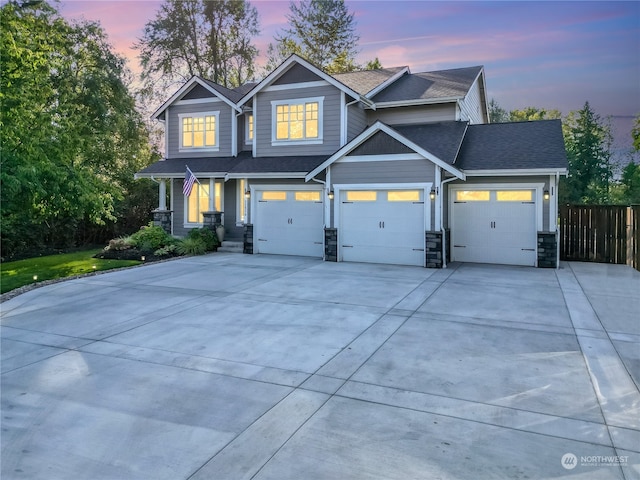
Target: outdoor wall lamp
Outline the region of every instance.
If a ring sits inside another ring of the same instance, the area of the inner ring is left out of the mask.
[[[549,190],[544,190],[543,196],[544,198],[544,200],[549,200],[550,196]]]
[[[431,200],[435,200],[436,196],[436,190],[432,188],[430,192],[430,196],[429,194]]]
[[[329,200],[333,200],[334,198],[334,192],[332,189],[330,192],[329,190],[328,196]]]
[[[250,199],[251,195],[251,192],[248,190],[246,190],[244,194],[244,195],[246,199]]]

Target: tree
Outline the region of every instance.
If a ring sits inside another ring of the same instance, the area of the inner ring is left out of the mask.
[[[513,122],[524,121],[532,121],[552,119],[559,119],[563,116],[559,110],[547,110],[543,108],[530,107],[526,107],[520,110],[516,109],[509,111],[509,121]]]
[[[371,70],[382,69],[383,67],[378,57],[374,57],[376,58],[373,60],[369,60],[365,65],[364,69],[367,70]]]
[[[631,132],[632,136],[634,150],[637,152],[640,151],[640,114],[636,119],[636,123]]]
[[[611,135],[609,127],[602,122],[599,116],[591,108],[587,101],[582,109],[569,114],[565,120],[564,125],[565,142],[569,164],[569,173],[567,178],[562,180],[562,185],[560,191],[560,202],[573,203],[609,203],[610,199],[609,189],[613,175],[613,171],[610,162],[610,155]]]
[[[128,73],[123,59],[112,52],[103,31],[98,24],[90,22],[70,24],[60,17],[55,9],[44,2],[8,3],[0,8],[0,49],[1,55],[0,106],[1,197],[2,209],[0,217],[3,256],[41,245],[69,246],[77,240],[79,231],[115,223],[118,203],[125,197],[133,171],[149,164],[151,155],[143,123],[127,86]],[[120,177],[127,170],[131,176],[125,180]]]
[[[253,78],[255,71],[255,60],[259,52],[252,42],[252,38],[259,34],[259,26],[257,10],[246,0],[167,0],[161,6],[155,19],[145,25],[143,36],[136,45],[140,52],[140,58],[143,69],[142,78],[148,95],[155,89],[161,91],[164,96],[167,89],[183,83],[194,75],[198,75],[229,88],[238,86]]]
[[[489,103],[489,119],[490,123],[503,123],[509,121],[509,115],[505,109],[501,108],[495,99],[491,99]]]
[[[293,1],[290,5],[290,13],[286,16],[290,25],[275,37],[276,44],[270,44],[268,48],[268,56],[267,71],[273,70],[284,60],[292,54],[298,54],[328,73],[339,73],[357,70],[361,67],[355,62],[359,37],[355,30],[354,14],[349,12],[343,0],[302,0],[297,6]]]

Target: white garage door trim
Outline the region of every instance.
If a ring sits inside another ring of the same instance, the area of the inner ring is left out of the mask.
[[[307,255],[322,258],[324,255],[324,211],[325,193],[321,185],[280,184],[266,184],[264,185],[250,185],[251,199],[251,208],[249,214],[250,221],[254,226],[253,234],[254,236],[254,253],[266,253],[260,251],[260,227],[261,221],[258,217],[258,204],[263,192],[272,191],[301,192],[305,191],[310,192],[319,192],[322,214],[318,221],[318,253],[313,255]],[[298,253],[291,253],[291,255],[301,255]]]
[[[422,190],[424,205],[424,229],[429,231],[431,224],[431,216],[432,202],[429,196],[433,183],[376,183],[374,184],[334,184],[333,188],[335,196],[334,205],[334,224],[338,229],[338,238],[340,238],[340,232],[343,228],[341,216],[341,200],[343,191],[352,191],[356,190],[363,191],[374,190],[378,191],[399,190]],[[343,258],[342,246],[338,241],[338,259]],[[423,267],[426,263],[426,255],[423,255]],[[423,247],[427,246],[423,244]]]
[[[543,210],[544,204],[543,199],[544,183],[510,183],[506,184],[496,183],[474,183],[472,184],[458,184],[449,186],[449,209],[448,213],[449,217],[449,223],[451,234],[451,251],[452,260],[455,261],[455,251],[454,246],[456,243],[456,219],[453,214],[455,197],[457,191],[461,191],[485,190],[494,191],[498,190],[502,191],[509,190],[534,190],[535,214],[535,219],[536,231],[543,231]],[[537,238],[532,240],[535,247],[535,258],[534,262],[537,266]]]

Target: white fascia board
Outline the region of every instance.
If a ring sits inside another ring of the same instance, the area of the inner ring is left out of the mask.
[[[373,97],[392,84],[396,81],[406,73],[410,73],[409,67],[407,65],[398,72],[367,93],[366,96],[369,99],[373,98]]]
[[[343,91],[354,98],[358,99],[371,108],[375,110],[375,104],[362,96],[345,85],[296,54],[292,55],[260,82],[243,97],[242,97],[236,106],[241,107],[259,92],[270,85],[284,73],[286,72],[293,63],[297,63],[303,66],[330,84]]]
[[[452,97],[433,99],[416,99],[399,101],[385,102],[378,102],[375,104],[376,108],[388,108],[408,106],[413,106],[426,105],[446,103],[455,103],[465,98],[462,96],[458,96],[456,97]]]
[[[225,176],[225,179],[236,179],[240,178],[253,179],[284,179],[291,178],[302,179],[306,179],[307,172],[262,172],[258,173],[230,173]]]
[[[184,172],[182,173],[136,173],[134,176],[135,179],[142,178],[154,178],[158,179],[163,178],[167,179],[180,178],[184,178],[185,174]],[[225,172],[205,172],[193,171],[194,175],[198,178],[223,178],[228,174]]]
[[[560,169],[544,168],[540,169],[498,169],[476,170],[464,170],[465,174],[470,177],[485,176],[530,176],[543,175],[545,176],[553,174],[566,175],[568,170],[565,168]]]
[[[155,119],[180,97],[186,93],[188,89],[192,87],[196,83],[200,85],[206,89],[219,99],[226,103],[233,109],[241,113],[241,109],[230,100],[210,86],[198,76],[194,76],[189,80],[168,100],[151,115],[151,119]]]
[[[464,180],[466,175],[463,172],[443,161],[434,155],[404,137],[387,125],[379,121],[375,123],[338,151],[328,159],[309,173],[305,179],[308,181],[328,166],[344,156],[350,151],[354,149],[361,144],[378,131],[382,131],[414,151],[426,159],[432,162],[458,178]],[[393,158],[393,155],[388,156]]]

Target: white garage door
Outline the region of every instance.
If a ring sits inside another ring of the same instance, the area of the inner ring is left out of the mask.
[[[320,190],[258,190],[257,195],[254,244],[257,253],[293,255],[319,257],[323,257],[323,211],[322,194]]]
[[[410,190],[349,190],[341,192],[339,237],[340,247],[339,255],[342,261],[364,262],[424,266],[425,262],[425,212],[424,189]]]
[[[451,239],[452,261],[536,266],[536,247],[537,237],[535,191],[527,189],[521,190],[452,190]]]

